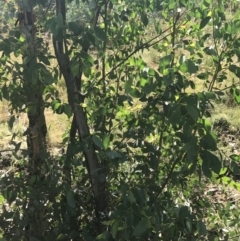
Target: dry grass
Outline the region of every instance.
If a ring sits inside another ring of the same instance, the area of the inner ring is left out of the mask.
[[[215,108],[214,109],[212,112],[212,121],[218,120],[222,118],[223,119],[225,119],[229,124],[230,122],[230,126],[234,129],[240,128],[240,113],[239,108],[240,107],[236,106],[229,107],[222,103],[219,103],[214,105]]]
[[[9,137],[10,133],[7,126],[8,114],[7,102],[5,101],[1,102],[0,103],[0,149],[5,149],[7,144],[9,141]]]
[[[22,143],[21,148],[25,148],[27,146],[25,137],[23,137],[23,134],[26,129],[28,125],[28,121],[27,116],[25,113],[20,114],[19,118],[15,121],[13,130],[10,131],[7,123],[8,117],[8,113],[7,102],[3,101],[5,102],[0,102],[0,149],[9,149],[12,136],[13,132],[17,134],[15,141],[21,141]],[[70,123],[70,120],[64,115],[59,115],[55,113],[50,109],[46,109],[45,112],[46,119],[48,132],[48,139],[49,147],[51,148],[59,146],[61,144],[62,138],[63,133],[66,131]]]
[[[70,120],[64,115],[53,114],[52,112],[53,111],[49,109],[45,111],[47,125],[48,131],[48,139],[50,148],[57,147],[61,144],[62,138],[62,136],[67,129],[70,124]]]

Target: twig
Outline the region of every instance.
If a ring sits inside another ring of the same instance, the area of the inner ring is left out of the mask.
[[[7,152],[13,152],[14,151],[15,153],[15,149],[7,149],[3,150],[0,150],[0,153]],[[28,151],[25,149],[18,149],[19,152],[19,150],[24,151]]]
[[[172,165],[172,166],[165,180],[162,185],[162,186],[156,196],[157,199],[158,197],[162,192],[168,183],[171,176],[175,167],[179,161],[186,156],[186,152],[183,153],[181,153],[181,155],[177,158],[176,159]]]
[[[107,73],[106,73],[105,77],[107,76],[119,67],[125,62],[132,56],[136,53],[141,50],[152,46],[154,44],[150,44],[151,42],[160,36],[164,33],[171,29],[171,27],[169,27],[160,34],[154,37],[148,41],[144,43],[138,47],[133,51],[125,58],[119,63],[114,67]],[[154,43],[155,45],[158,41],[159,42],[170,35],[172,34],[170,33],[168,34],[160,39],[160,40],[155,41]],[[103,78],[102,78],[96,83],[94,83],[94,88],[97,84],[98,86],[103,80]]]

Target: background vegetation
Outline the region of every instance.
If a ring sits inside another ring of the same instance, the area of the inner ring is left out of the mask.
[[[175,0],[162,1],[156,0],[94,0],[88,1],[42,0],[16,1],[1,1],[0,70],[0,161],[1,168],[0,191],[0,240],[47,240],[215,240],[240,240],[239,184],[239,139],[240,121],[238,107],[240,100],[239,84],[240,70],[239,62],[240,54],[240,18],[237,1],[203,0],[199,1]]]

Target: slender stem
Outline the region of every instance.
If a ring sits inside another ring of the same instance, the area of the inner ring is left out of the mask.
[[[178,12],[174,18],[173,16],[173,30],[171,34],[171,36],[172,40],[171,38],[172,49],[173,57],[170,67],[173,68],[174,64],[174,60],[175,52],[174,48],[175,44],[176,31],[177,27],[177,23],[180,18],[180,14]],[[161,155],[161,150],[163,138],[164,129],[165,121],[165,116],[164,114],[161,127],[161,131],[159,141],[159,159]]]
[[[169,27],[160,34],[154,37],[148,41],[144,43],[138,47],[133,51],[125,58],[119,63],[114,67],[107,73],[106,73],[105,77],[109,75],[110,73],[114,71],[124,63],[132,56],[139,51],[152,46],[154,45],[149,43],[153,42],[152,41],[156,39],[160,36],[165,33],[172,28],[170,27]],[[153,43],[155,44],[161,41],[167,37],[171,35],[171,33],[170,33],[166,35],[159,40],[158,40]],[[97,82],[93,83],[93,88],[97,85],[99,85],[100,82],[102,82],[102,78],[96,83]]]
[[[181,153],[181,155],[177,158],[176,159],[173,163],[167,176],[161,187],[159,191],[156,195],[156,197],[157,199],[160,194],[161,194],[168,183],[173,172],[175,167],[180,161],[186,157],[186,151],[185,153]]]
[[[103,44],[103,48],[102,65],[102,76],[103,90],[105,96],[106,93],[106,58],[105,54],[106,55],[107,39],[108,38],[106,38]],[[107,22],[107,6],[108,2],[106,1],[105,0],[104,9],[104,29],[106,37],[107,35],[107,27],[108,29]]]
[[[113,102],[113,105],[111,115],[109,122],[109,128],[108,132],[110,135],[111,130],[110,123],[111,122],[113,118],[113,114],[115,109],[118,96],[119,88],[120,84],[120,80],[121,72],[117,78],[117,82],[116,93],[115,98]]]
[[[107,41],[107,37],[103,43],[102,56],[102,78],[103,92],[103,96],[106,97],[106,57]],[[107,16],[107,11],[108,1],[104,1],[104,18],[103,16],[104,22],[104,26],[105,36],[107,36],[108,27],[107,24],[108,17]],[[102,119],[102,129],[105,130],[106,119],[106,115],[104,115]]]
[[[163,136],[165,123],[165,116],[164,114],[161,127],[161,131],[159,141],[159,153],[158,157],[160,158],[161,154],[161,149],[163,140]]]

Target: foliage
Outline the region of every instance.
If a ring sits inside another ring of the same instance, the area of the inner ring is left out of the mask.
[[[66,17],[69,23],[70,22],[76,22],[81,25],[88,24],[91,19],[91,12],[95,11],[94,10],[94,1],[83,2],[79,2],[77,5],[75,1],[71,1],[68,5],[68,9]]]
[[[13,155],[17,160],[10,171],[5,173],[1,178],[0,185],[5,202],[3,206],[0,222],[4,238],[10,240],[229,240],[239,233],[239,210],[228,202],[225,207],[218,203],[213,203],[209,195],[204,196],[204,189],[210,183],[240,189],[239,183],[227,176],[229,170],[238,174],[239,156],[235,154],[225,158],[220,151],[217,137],[209,120],[211,106],[226,93],[216,87],[225,81],[231,71],[238,79],[240,75],[240,67],[235,59],[239,59],[239,40],[240,20],[226,16],[222,2],[206,0],[199,3],[171,0],[166,2],[157,0],[111,1],[102,6],[101,13],[96,26],[81,23],[89,18],[78,19],[74,17],[82,14],[85,1],[78,4],[73,1],[68,2],[69,12],[74,11],[74,15],[67,15],[68,21],[66,27],[60,15],[47,14],[45,19],[38,23],[42,25],[43,31],[50,31],[55,38],[65,31],[64,37],[68,46],[68,52],[71,70],[74,76],[78,76],[80,63],[84,77],[79,80],[84,103],[77,103],[84,108],[91,134],[88,138],[88,145],[94,146],[104,174],[95,178],[99,181],[106,180],[107,209],[101,213],[96,212],[94,192],[83,152],[91,148],[78,137],[73,142],[69,136],[69,130],[63,135],[62,154],[58,156],[52,156],[50,152],[44,156],[40,175],[31,175],[27,172],[30,161],[26,150],[20,150],[21,143],[11,142],[16,146]],[[29,93],[37,87],[44,98],[44,107],[49,108],[60,115],[67,115],[71,120],[74,110],[70,103],[64,103],[59,94],[56,86],[62,75],[61,70],[56,63],[51,44],[47,43],[40,33],[35,40],[37,47],[36,62],[28,69],[33,81],[27,85],[22,70],[27,68],[29,54],[20,62],[15,59],[23,56],[27,41],[21,34],[18,28],[12,28],[0,44],[0,49],[3,53],[1,59],[0,99],[7,99],[11,108],[11,116],[8,123],[10,128],[14,126],[17,114],[23,112],[28,112],[35,106],[27,102]],[[141,58],[142,51],[153,48],[160,56],[156,67],[151,66]],[[240,95],[236,82],[228,88],[238,104]],[[205,91],[197,91],[196,80],[202,80],[205,86]],[[71,183],[66,180],[66,166],[70,169]],[[206,57],[211,61],[211,66],[204,65]],[[81,51],[87,48],[90,52]],[[48,7],[40,5],[44,10]],[[34,220],[35,215],[40,219]],[[89,8],[90,15],[93,9]]]

